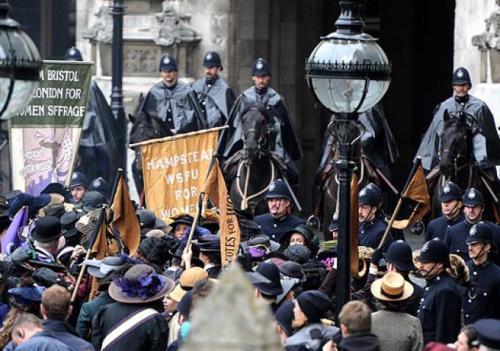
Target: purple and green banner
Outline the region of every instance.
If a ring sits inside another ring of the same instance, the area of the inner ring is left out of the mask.
[[[65,184],[69,182],[77,154],[83,120],[85,116],[90,91],[92,62],[60,61],[44,61],[40,76],[40,87],[36,90],[33,100],[20,114],[9,121],[13,188],[26,192],[33,195],[37,195],[49,184],[55,182]]]

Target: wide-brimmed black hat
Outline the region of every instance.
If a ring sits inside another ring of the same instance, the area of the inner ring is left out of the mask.
[[[32,238],[37,241],[42,242],[47,242],[52,241],[59,238],[62,234],[61,225],[60,221],[56,217],[50,216],[46,216],[41,218],[35,223],[35,227],[31,234]]]
[[[220,241],[220,237],[217,235],[205,235],[198,238],[198,245],[201,252],[213,253],[217,253],[220,252],[221,246]]]
[[[115,256],[110,256],[100,260],[95,259],[85,260],[82,264],[87,265],[87,272],[91,275],[97,278],[101,279],[105,277],[109,273],[117,270],[124,265],[124,261],[121,257]]]
[[[277,296],[283,293],[283,288],[281,284],[281,278],[279,270],[277,266],[272,263],[262,262],[257,267],[255,272],[267,279],[269,282],[254,283],[254,286],[262,293],[268,296]],[[250,273],[251,276],[254,273]]]
[[[177,217],[170,225],[174,230],[176,226],[180,224],[184,224],[190,226],[192,226],[194,220],[192,216],[188,215],[184,215]]]
[[[294,261],[300,264],[303,264],[309,261],[311,257],[311,252],[309,248],[307,246],[303,245],[290,245],[284,252],[284,254],[289,260]]]
[[[62,231],[64,236],[69,239],[74,237],[79,234],[78,230],[75,227],[76,222],[83,216],[83,212],[72,211],[68,211],[61,216],[60,221],[62,227]]]
[[[415,266],[413,262],[412,250],[409,244],[402,240],[397,240],[391,244],[384,255],[387,262],[394,264],[400,272],[401,271],[406,272],[415,270]]]
[[[161,299],[170,291],[174,288],[175,284],[173,280],[165,276],[156,273],[153,267],[143,264],[138,264],[133,266],[126,272],[124,276],[116,279],[111,283],[108,289],[109,295],[116,301],[128,304],[138,304],[147,303]]]

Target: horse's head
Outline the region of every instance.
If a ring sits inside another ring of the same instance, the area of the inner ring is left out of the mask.
[[[451,177],[456,174],[458,168],[470,162],[471,154],[471,130],[470,125],[474,123],[470,118],[470,117],[463,114],[455,116],[450,116],[445,110],[443,130],[440,136],[439,153],[439,164],[441,172],[447,177]]]
[[[270,130],[270,121],[271,119],[265,105],[258,103],[252,103],[245,107],[241,114],[242,118],[242,136],[244,157],[247,162],[251,162],[251,160],[257,159],[264,155],[269,151],[268,144],[268,137]]]

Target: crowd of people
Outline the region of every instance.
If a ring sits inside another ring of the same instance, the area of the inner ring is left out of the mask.
[[[477,188],[462,189],[452,181],[442,184],[440,191],[441,215],[429,221],[422,249],[414,253],[401,231],[394,230],[386,237],[387,219],[382,209],[383,190],[371,183],[359,190],[359,249],[370,253],[361,259],[369,266],[365,274],[351,277],[351,301],[342,306],[336,306],[337,242],[339,225],[335,215],[328,228],[333,240],[320,242],[319,228],[294,215],[293,187],[284,179],[275,179],[265,193],[266,213],[254,217],[239,216],[240,243],[236,262],[244,271],[254,290],[255,300],[267,307],[282,348],[289,351],[310,350],[500,350],[500,254],[500,234],[497,224],[482,219],[486,204],[483,193]],[[74,172],[69,189],[54,182],[36,196],[16,192],[0,198],[0,234],[3,256],[0,262],[0,346],[5,350],[179,350],[195,332],[191,323],[227,268],[221,257],[219,223],[203,218],[197,222],[187,214],[164,221],[146,208],[133,204],[140,227],[136,234],[141,240],[134,253],[122,244],[119,251],[98,259],[91,255],[100,215],[113,199],[112,191],[104,178],[89,181],[83,173]],[[255,60],[252,70],[254,85],[237,98],[219,74],[222,70],[222,60],[216,51],[204,55],[205,76],[191,87],[177,80],[177,65],[174,56],[163,55],[159,67],[162,80],[151,89],[140,108],[141,117],[157,119],[167,136],[228,124],[231,128],[220,156],[228,157],[241,146],[240,113],[230,115],[231,106],[253,101],[264,104],[274,117],[271,148],[287,166],[286,177],[296,185],[298,173],[292,162],[301,158],[301,151],[293,132],[291,117],[281,96],[271,88],[271,68],[264,59]],[[28,221],[13,241],[4,240],[16,217],[22,209],[27,209]],[[476,151],[477,158],[489,171],[494,166],[486,160],[491,151],[482,138]],[[214,324],[231,314],[231,308],[211,316]],[[454,86],[470,86],[470,80],[454,80]],[[121,234],[108,228],[115,240]]]

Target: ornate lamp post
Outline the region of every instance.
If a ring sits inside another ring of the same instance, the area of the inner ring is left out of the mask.
[[[5,120],[17,115],[23,109],[29,104],[39,84],[39,74],[42,63],[38,50],[33,42],[25,32],[21,30],[18,22],[8,17],[8,13],[11,8],[7,0],[0,0],[0,118]]]
[[[340,156],[336,164],[339,175],[340,194],[339,229],[337,273],[337,314],[350,297],[350,235],[351,231],[350,220],[350,182],[354,163],[352,159],[353,145],[359,140],[360,132],[358,114],[366,111],[379,102],[386,92],[390,83],[391,66],[384,52],[373,37],[363,32],[364,24],[360,14],[362,5],[356,0],[339,2],[341,11],[340,15],[335,23],[337,30],[324,37],[312,52],[306,62],[307,80],[309,86],[314,95],[324,107],[333,112],[335,117],[333,122],[329,127],[329,132],[335,135]]]

